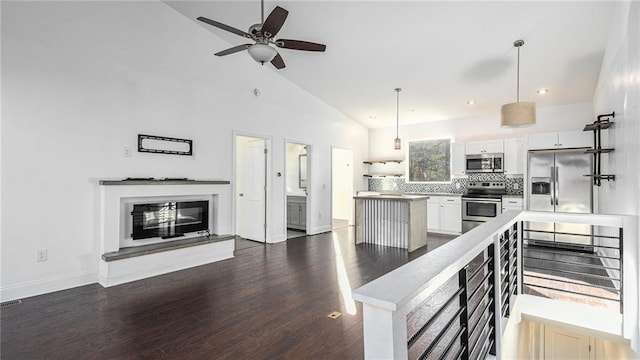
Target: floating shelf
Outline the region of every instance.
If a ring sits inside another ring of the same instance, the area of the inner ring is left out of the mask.
[[[584,127],[583,131],[591,131],[601,129],[607,129],[612,126],[613,126],[614,123],[609,121],[610,120],[604,120],[606,121],[597,122],[596,120],[596,122],[592,124],[588,124]]]
[[[603,149],[589,149],[584,152],[594,154],[597,153],[609,153],[615,151],[615,149],[611,148],[607,148]]]
[[[363,161],[363,163],[368,164],[378,164],[395,163],[399,164],[403,162],[405,160],[401,159],[388,159],[386,160],[367,160]]]
[[[364,177],[371,177],[369,178],[378,177],[402,177],[405,175],[403,174],[363,174]]]
[[[615,178],[616,176],[612,174],[598,174],[600,175],[592,174],[588,174],[586,175],[582,175],[588,177],[593,177],[594,179],[607,180],[611,180],[615,181]]]

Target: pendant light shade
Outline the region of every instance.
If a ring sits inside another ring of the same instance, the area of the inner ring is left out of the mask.
[[[397,129],[396,137],[394,140],[394,149],[397,150],[401,150],[401,140],[399,137],[399,94],[401,90],[401,88],[396,88],[395,90],[397,94],[397,118],[396,131]]]
[[[535,125],[536,121],[536,106],[535,102],[519,102],[519,74],[520,52],[520,47],[524,45],[524,40],[516,40],[513,45],[517,48],[518,52],[517,69],[517,102],[503,105],[501,111],[501,127],[523,127]]]

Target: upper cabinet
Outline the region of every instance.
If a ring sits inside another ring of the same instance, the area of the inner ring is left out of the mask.
[[[453,143],[452,169],[452,175],[457,176],[465,175],[466,153],[465,147],[466,149],[465,143]]]
[[[591,147],[593,144],[593,137],[588,133],[580,131],[568,131],[566,132],[542,133],[529,135],[527,139],[527,146],[528,150],[546,149],[575,148]]]
[[[504,139],[504,173],[509,175],[524,174],[524,165],[523,140],[519,138],[514,139]]]
[[[465,144],[465,154],[471,155],[475,154],[490,153],[504,153],[504,145],[503,140],[489,140],[487,141],[483,141],[469,142]]]

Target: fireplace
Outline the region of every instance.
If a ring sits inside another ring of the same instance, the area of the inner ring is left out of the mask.
[[[182,236],[187,233],[202,231],[209,231],[209,201],[169,201],[156,203],[138,204],[133,204],[132,219],[132,228],[131,239],[136,240],[155,238],[169,239]]]

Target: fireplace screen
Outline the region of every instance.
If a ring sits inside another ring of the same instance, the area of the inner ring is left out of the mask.
[[[167,202],[148,204],[135,204],[132,211],[133,223],[133,228],[132,239],[136,240],[155,237],[168,238],[183,236],[185,233],[208,230],[209,208],[209,201],[189,201],[187,202]]]

